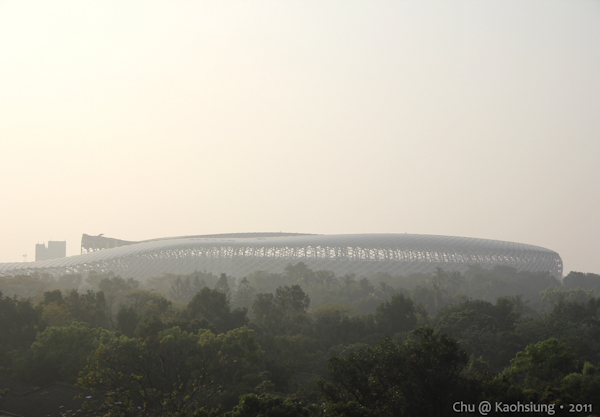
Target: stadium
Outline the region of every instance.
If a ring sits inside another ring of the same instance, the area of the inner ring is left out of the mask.
[[[85,277],[89,271],[112,272],[123,277],[143,280],[166,273],[187,274],[197,271],[221,273],[240,278],[255,271],[282,272],[286,265],[303,262],[312,270],[331,270],[338,276],[353,272],[359,276],[368,276],[381,272],[404,276],[414,273],[430,273],[438,267],[447,270],[465,272],[470,265],[479,265],[487,270],[497,265],[513,267],[519,271],[547,271],[556,278],[562,279],[562,260],[556,252],[541,247],[518,243],[474,238],[410,234],[351,234],[329,235],[289,233],[237,233],[163,238],[134,242],[99,236],[83,235],[80,255],[34,262],[0,264],[0,275],[6,276],[40,274],[46,273],[56,276],[68,274],[81,274]]]

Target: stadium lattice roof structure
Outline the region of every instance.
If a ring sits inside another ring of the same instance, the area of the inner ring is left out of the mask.
[[[98,236],[82,235],[82,255],[36,262],[0,264],[0,275],[41,274],[61,275],[79,273],[85,276],[91,271],[112,272],[126,278],[131,277],[142,280],[165,273],[188,274],[198,270],[241,277],[256,271],[281,272],[288,263],[303,262],[313,270],[331,270],[337,275],[352,273],[362,276],[369,276],[378,272],[385,272],[395,275],[406,275],[416,272],[428,273],[438,268],[465,272],[470,265],[479,265],[487,269],[497,265],[514,267],[519,271],[547,271],[557,278],[562,278],[562,260],[556,252],[537,246],[503,241],[460,237],[408,234],[362,234],[328,235],[285,233],[241,233],[237,234],[204,235],[156,239],[138,242],[127,241]]]

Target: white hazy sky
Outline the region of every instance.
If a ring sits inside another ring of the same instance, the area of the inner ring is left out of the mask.
[[[208,233],[275,231],[322,233],[409,233],[451,235],[513,241],[555,249],[563,257],[565,275],[571,270],[600,273],[600,1],[348,1],[6,1],[0,2],[0,262],[33,261],[35,243],[66,239],[68,255],[79,254],[81,233],[98,234],[130,240]]]

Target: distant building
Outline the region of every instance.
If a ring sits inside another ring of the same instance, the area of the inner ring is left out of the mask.
[[[0,275],[46,273],[54,275],[75,274],[85,275],[92,271],[103,273],[111,272],[124,277],[142,280],[167,273],[178,274],[189,274],[195,271],[204,271],[216,274],[224,273],[240,278],[257,271],[281,273],[287,265],[302,262],[312,269],[332,271],[338,276],[350,273],[367,277],[379,272],[406,276],[413,273],[432,273],[437,267],[450,271],[466,272],[472,264],[488,269],[498,266],[509,266],[519,271],[548,272],[558,279],[562,278],[562,260],[557,252],[537,246],[511,242],[463,237],[407,234],[372,234],[324,235],[289,233],[230,233],[162,238],[134,242],[100,236],[82,235],[82,254],[63,259],[24,263],[0,263]]]
[[[112,238],[105,237],[102,235],[94,236],[83,234],[81,244],[81,253],[83,254],[105,249],[109,249],[122,246],[134,244],[139,242],[121,240]]]
[[[40,244],[36,244],[35,259],[36,262],[39,261],[66,257],[66,241],[48,241],[48,247],[44,243]]]

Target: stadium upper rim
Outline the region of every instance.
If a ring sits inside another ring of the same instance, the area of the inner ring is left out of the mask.
[[[331,235],[288,233],[231,233],[163,238],[134,242],[99,236],[82,235],[82,254],[63,258],[24,263],[0,263],[0,274],[11,275],[39,273],[61,274],[111,271],[122,276],[142,279],[167,273],[190,273],[196,270],[232,275],[240,277],[255,271],[281,272],[288,263],[304,262],[313,269],[325,269],[334,271],[337,275],[352,272],[366,276],[380,271],[403,276],[415,272],[431,272],[437,267],[465,272],[469,266],[478,264],[485,268],[501,265],[514,267],[519,271],[548,272],[557,278],[562,278],[562,261],[558,253],[542,247],[505,241],[462,237],[409,234],[349,234]]]

